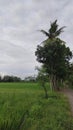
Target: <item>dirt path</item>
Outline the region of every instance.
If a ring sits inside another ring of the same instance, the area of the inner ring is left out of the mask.
[[[69,89],[65,89],[64,88],[63,93],[68,97],[71,108],[72,114],[73,112],[73,90]]]

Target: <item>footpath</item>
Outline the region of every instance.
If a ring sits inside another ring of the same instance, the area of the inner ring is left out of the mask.
[[[73,90],[71,89],[64,89],[63,92],[67,97],[69,101],[71,107],[71,111],[73,114]]]

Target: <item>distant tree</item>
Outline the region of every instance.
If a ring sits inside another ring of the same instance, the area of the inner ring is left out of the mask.
[[[58,37],[63,30],[64,27],[63,27],[59,29],[58,28],[57,19],[56,21],[52,23],[48,33],[46,31],[42,30],[40,31],[42,32],[49,38],[47,39],[46,40],[42,42],[42,45],[38,45],[35,54],[37,57],[37,61],[41,63],[42,63],[46,70],[46,71],[48,74],[49,75],[52,86],[52,89],[55,90],[59,90],[59,82],[63,81],[67,75],[70,63],[69,65],[69,62],[72,57],[72,52],[71,52],[69,47],[66,47],[65,42],[63,41],[59,38]]]
[[[27,82],[36,82],[36,77],[34,76],[28,76],[26,77],[25,77],[24,81]]]
[[[16,76],[13,76],[5,75],[2,80],[4,82],[20,82],[21,80],[22,79]]]

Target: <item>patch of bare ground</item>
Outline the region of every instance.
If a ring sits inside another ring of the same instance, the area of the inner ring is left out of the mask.
[[[65,95],[66,95],[69,101],[71,109],[72,114],[73,116],[73,90],[68,88],[67,89],[63,89],[62,91],[64,94]]]

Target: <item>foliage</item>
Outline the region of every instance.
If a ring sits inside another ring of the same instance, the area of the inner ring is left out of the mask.
[[[3,77],[0,76],[0,82],[21,82],[22,81],[20,77],[14,76],[6,75]]]
[[[69,62],[72,57],[72,52],[71,52],[69,47],[66,47],[65,42],[63,41],[59,38],[58,37],[58,36],[62,31],[64,27],[63,27],[59,29],[58,30],[57,19],[56,21],[52,23],[50,29],[49,28],[49,32],[47,35],[45,31],[41,31],[48,36],[48,39],[44,41],[42,45],[38,45],[35,54],[37,57],[37,61],[41,63],[42,63],[46,70],[46,71],[50,77],[50,81],[51,79],[53,89],[59,89],[58,81],[59,82],[60,82],[64,80],[65,80],[65,78],[67,75],[69,68],[69,64],[70,66]]]
[[[25,77],[25,79],[24,80],[17,76],[13,76],[12,74],[12,76],[8,75],[6,75],[3,77],[0,76],[0,82],[36,82],[36,76],[29,76]]]
[[[26,77],[25,77],[24,81],[27,82],[36,82],[36,77],[34,76],[28,76]]]
[[[71,63],[69,67],[69,70],[68,75],[66,81],[67,79],[68,86],[71,86],[73,89],[73,63]]]
[[[41,68],[37,68],[38,71],[37,80],[43,88],[45,93],[45,98],[48,98],[48,94],[46,86],[46,82],[48,81],[48,76],[44,67],[42,66]]]
[[[62,31],[63,33],[63,28],[64,30],[65,26],[60,28],[58,28],[57,20],[55,20],[52,24],[51,22],[51,26],[49,30],[48,31],[47,33],[45,30],[41,30],[42,33],[46,35],[49,39],[51,39],[55,38],[59,36]]]
[[[71,116],[69,105],[69,104],[65,96],[59,93],[52,92],[52,94],[49,90],[49,97],[48,99],[43,98],[43,94],[43,90],[37,85],[39,84],[33,83],[1,83],[0,86],[0,130],[73,130],[73,119]],[[42,101],[42,97],[43,99]]]

